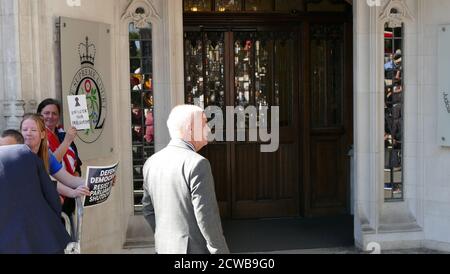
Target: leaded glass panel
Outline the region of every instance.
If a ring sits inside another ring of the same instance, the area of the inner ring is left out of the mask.
[[[404,96],[403,61],[403,26],[391,27],[386,23],[384,34],[384,43],[385,47],[384,64],[385,79],[384,82],[384,94],[385,104],[384,108],[385,116],[384,148],[385,152],[384,183],[384,189],[385,199],[388,201],[402,200],[404,191],[403,186],[403,129]]]
[[[131,121],[132,152],[133,162],[133,182],[134,204],[135,212],[141,212],[142,208],[141,202],[143,195],[143,179],[142,170],[145,160],[154,153],[154,148],[153,101],[153,71],[152,48],[151,25],[148,25],[144,28],[136,28],[133,22],[129,26],[129,36],[130,76]]]
[[[215,10],[218,12],[234,12],[241,11],[242,9],[242,0],[217,0],[215,1],[216,5]]]

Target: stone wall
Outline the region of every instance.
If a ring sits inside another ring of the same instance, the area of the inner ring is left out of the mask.
[[[131,128],[129,84],[128,37],[128,25],[133,19],[126,16],[128,10],[138,5],[151,10],[151,15],[148,19],[153,28],[153,36],[155,108],[155,138],[157,150],[163,147],[169,142],[169,137],[165,124],[170,109],[175,105],[183,102],[183,49],[182,0],[84,0],[76,1],[54,0],[1,0],[0,8],[0,130],[7,128],[17,128],[25,112],[35,112],[38,102],[49,97],[61,99],[61,72],[58,23],[61,16],[110,24],[113,32],[111,60],[113,81],[110,95],[112,99],[111,114],[113,118],[114,153],[109,157],[82,162],[84,170],[88,165],[104,165],[119,161],[119,177],[108,202],[103,205],[85,210],[82,234],[82,252],[87,253],[114,253],[120,251],[127,240],[127,235],[136,235],[135,231],[143,231],[147,241],[151,240],[151,234],[140,216],[134,216],[133,201],[132,166],[131,132],[123,129]],[[78,2],[82,5],[70,5]]]
[[[424,148],[423,159],[425,168],[424,181],[424,204],[425,218],[424,223],[427,242],[427,247],[450,250],[450,148],[440,147],[437,142],[438,140],[437,131],[438,77],[438,33],[441,29],[440,25],[445,24],[450,24],[450,1],[442,0],[434,0],[432,1],[420,1],[420,9],[421,19],[423,23],[421,27],[421,43],[420,54],[423,60],[420,67],[421,71],[421,79],[422,83],[420,95],[423,106],[423,136]]]
[[[371,242],[379,243],[383,249],[391,249],[421,247],[450,250],[450,185],[448,179],[450,172],[447,166],[450,161],[450,149],[437,146],[437,57],[437,33],[440,24],[450,23],[450,3],[446,1],[402,0],[383,0],[380,6],[369,7],[365,1],[354,1],[355,49],[355,175],[355,239],[358,246],[363,249]],[[393,5],[405,12],[401,18],[405,28],[404,63],[405,72],[404,151],[404,201],[392,203],[385,202],[383,191],[384,147],[382,138],[384,131],[383,40],[383,27],[386,20],[391,20],[385,11]]]

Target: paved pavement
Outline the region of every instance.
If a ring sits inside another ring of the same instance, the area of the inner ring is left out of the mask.
[[[360,254],[365,253],[354,247],[342,247],[338,248],[334,248],[314,249],[294,250],[282,251],[278,251],[259,253],[241,253],[244,254]],[[406,250],[395,250],[385,251],[381,254],[450,254],[450,253],[441,252],[427,249],[408,249]],[[145,248],[123,249],[121,254],[154,254],[155,252],[154,247]]]

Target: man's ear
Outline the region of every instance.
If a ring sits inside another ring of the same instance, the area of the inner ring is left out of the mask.
[[[192,141],[193,137],[192,129],[192,125],[191,123],[187,123],[189,124],[185,125],[185,130],[183,134],[183,139],[186,139],[188,141]]]

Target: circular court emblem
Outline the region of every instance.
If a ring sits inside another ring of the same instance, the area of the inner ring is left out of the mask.
[[[99,139],[103,131],[105,123],[107,111],[106,96],[104,85],[100,74],[94,69],[95,53],[95,44],[89,44],[89,40],[86,36],[86,43],[79,44],[79,50],[81,65],[81,69],[77,71],[72,81],[70,91],[70,95],[86,95],[87,104],[91,129],[86,130],[78,135],[81,140],[86,143],[94,143]]]

